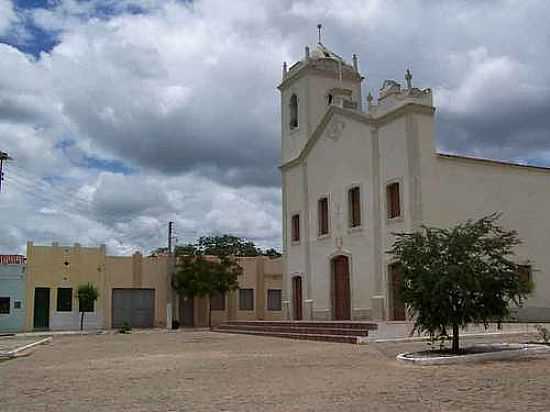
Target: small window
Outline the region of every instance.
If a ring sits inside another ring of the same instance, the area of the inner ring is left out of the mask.
[[[387,188],[387,196],[388,218],[392,219],[401,216],[400,203],[400,192],[399,183],[395,182],[388,185]]]
[[[282,296],[281,293],[281,289],[268,289],[267,296],[267,309],[270,311],[281,311],[282,306],[281,305]]]
[[[333,101],[333,96],[334,95],[330,94],[328,96],[328,105],[331,105]]]
[[[253,311],[254,309],[254,290],[252,289],[239,289],[239,310],[244,311]]]
[[[361,210],[360,187],[353,187],[348,191],[349,213],[349,223],[350,227],[356,227],[361,226]]]
[[[289,108],[290,121],[289,124],[290,129],[293,129],[298,127],[298,100],[297,95],[293,94],[290,99]]]
[[[223,293],[214,293],[210,298],[211,309],[214,311],[225,311],[225,294]]]
[[[0,297],[0,314],[10,314],[10,297]]]
[[[324,235],[329,233],[329,220],[328,209],[329,205],[327,196],[319,199],[318,203],[319,231],[319,235]]]
[[[14,301],[14,309],[21,309],[22,305],[21,301]]]
[[[531,282],[532,278],[532,269],[531,265],[517,265],[518,272],[518,276],[519,274],[521,280],[527,284],[527,283]]]
[[[57,312],[72,312],[72,288],[58,288],[57,293]]]
[[[297,242],[300,241],[300,216],[301,215],[297,214],[292,216],[291,223],[291,237],[293,242]]]

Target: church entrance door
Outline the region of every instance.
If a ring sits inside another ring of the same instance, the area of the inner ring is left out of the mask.
[[[302,299],[302,278],[299,276],[295,276],[292,278],[293,292],[293,320],[303,320],[303,315],[302,306],[303,308]]]
[[[335,320],[351,320],[350,288],[349,263],[349,259],[345,256],[336,256],[332,262],[332,289],[333,315]]]
[[[391,286],[391,296],[392,316],[392,320],[397,321],[406,321],[406,310],[405,306],[402,302],[400,296],[401,275],[400,268],[398,264],[393,264],[389,266],[389,271]]]

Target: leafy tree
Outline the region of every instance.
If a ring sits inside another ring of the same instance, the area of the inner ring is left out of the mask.
[[[224,234],[222,235],[214,235],[202,236],[199,238],[196,246],[200,250],[202,254],[207,255],[221,256],[252,257],[261,255],[261,250],[252,242],[233,235]]]
[[[264,256],[265,256],[273,258],[281,257],[283,255],[275,249],[273,248],[268,248],[270,249],[266,249],[262,254]]]
[[[196,243],[189,243],[175,246],[174,251],[175,256],[180,256],[189,255],[193,256],[200,255],[223,256],[248,257],[264,256],[273,257],[280,257],[281,255],[276,249],[272,248],[264,250],[256,246],[254,242],[246,240],[237,236],[226,234],[215,234],[213,235],[203,236],[198,239]],[[168,249],[165,247],[152,250],[151,255],[162,255],[168,253]]]
[[[242,269],[238,263],[230,256],[222,256],[216,259],[208,258],[201,254],[194,255],[196,256],[187,255],[181,256],[178,260],[172,282],[173,288],[180,294],[191,298],[208,296],[210,301],[209,306],[209,325],[211,328],[211,314],[212,310],[211,297],[217,293],[224,294],[238,287],[238,276],[242,274]]]
[[[427,332],[432,336],[446,337],[448,328],[452,328],[452,353],[459,353],[459,329],[470,323],[483,323],[486,327],[490,321],[501,321],[510,316],[510,304],[521,305],[533,288],[532,283],[519,275],[519,266],[510,259],[514,256],[513,248],[521,243],[515,231],[506,231],[496,223],[501,214],[493,214],[475,221],[470,220],[450,228],[423,227],[418,233],[396,233],[396,240],[389,252],[401,266],[401,300],[408,306],[409,314],[416,319],[415,329]]]
[[[79,286],[77,290],[77,296],[79,304],[79,308],[81,315],[80,330],[84,330],[83,329],[84,316],[85,312],[93,312],[94,302],[98,299],[99,295],[99,291],[95,286],[88,282],[87,284]]]
[[[187,243],[189,244],[180,245],[176,245],[174,249],[174,253],[176,256],[191,255],[195,255],[199,252],[196,245],[191,243]]]
[[[160,247],[155,249],[151,252],[150,256],[154,256],[163,255],[168,253],[168,248],[166,247]]]

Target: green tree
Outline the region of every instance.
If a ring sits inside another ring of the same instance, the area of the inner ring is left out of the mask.
[[[262,255],[265,256],[273,258],[280,257],[283,255],[275,249],[274,248],[270,248],[263,251]]]
[[[172,282],[173,288],[180,294],[191,298],[209,296],[209,327],[211,327],[211,314],[212,310],[211,297],[217,293],[224,294],[232,290],[238,289],[238,276],[242,274],[242,269],[232,256],[223,256],[216,258],[208,258],[201,254],[194,255],[196,256],[186,255],[179,257],[173,277]]]
[[[276,249],[272,248],[264,250],[256,246],[254,242],[246,240],[237,236],[226,234],[212,234],[214,235],[202,236],[194,243],[190,243],[174,246],[174,252],[175,256],[194,255],[228,256],[245,257],[267,256],[270,257],[280,257],[281,255]],[[151,255],[162,255],[168,252],[167,247],[163,247],[152,250]]]
[[[222,256],[249,257],[259,256],[263,252],[252,241],[248,241],[233,235],[224,234],[222,235],[215,235],[201,236],[198,240],[196,246],[200,251],[200,253],[205,255]]]
[[[450,228],[423,227],[420,232],[396,234],[396,240],[389,252],[401,266],[401,299],[408,307],[409,314],[415,319],[415,328],[419,331],[428,332],[431,337],[446,337],[448,328],[452,328],[452,353],[459,353],[459,329],[470,323],[483,323],[486,327],[491,320],[499,322],[509,317],[511,304],[520,306],[534,287],[531,282],[520,275],[519,266],[511,260],[514,255],[513,248],[521,243],[515,231],[508,231],[496,224],[501,214],[493,214],[475,221],[470,220]]]
[[[90,283],[84,285],[80,285],[77,290],[77,296],[79,304],[79,309],[81,313],[80,330],[83,330],[84,316],[85,312],[94,312],[94,302],[98,299],[99,295],[99,291],[95,286]]]

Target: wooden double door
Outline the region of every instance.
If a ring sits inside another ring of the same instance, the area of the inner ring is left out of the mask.
[[[389,266],[388,274],[390,279],[391,295],[390,301],[391,305],[391,320],[396,321],[406,321],[406,308],[401,299],[401,272],[399,264],[394,263]]]
[[[303,298],[302,285],[302,276],[295,276],[292,278],[293,304],[293,320],[303,320],[303,301],[302,296]]]
[[[342,255],[332,259],[332,293],[333,315],[334,320],[351,320],[351,304],[350,279],[349,258]]]

